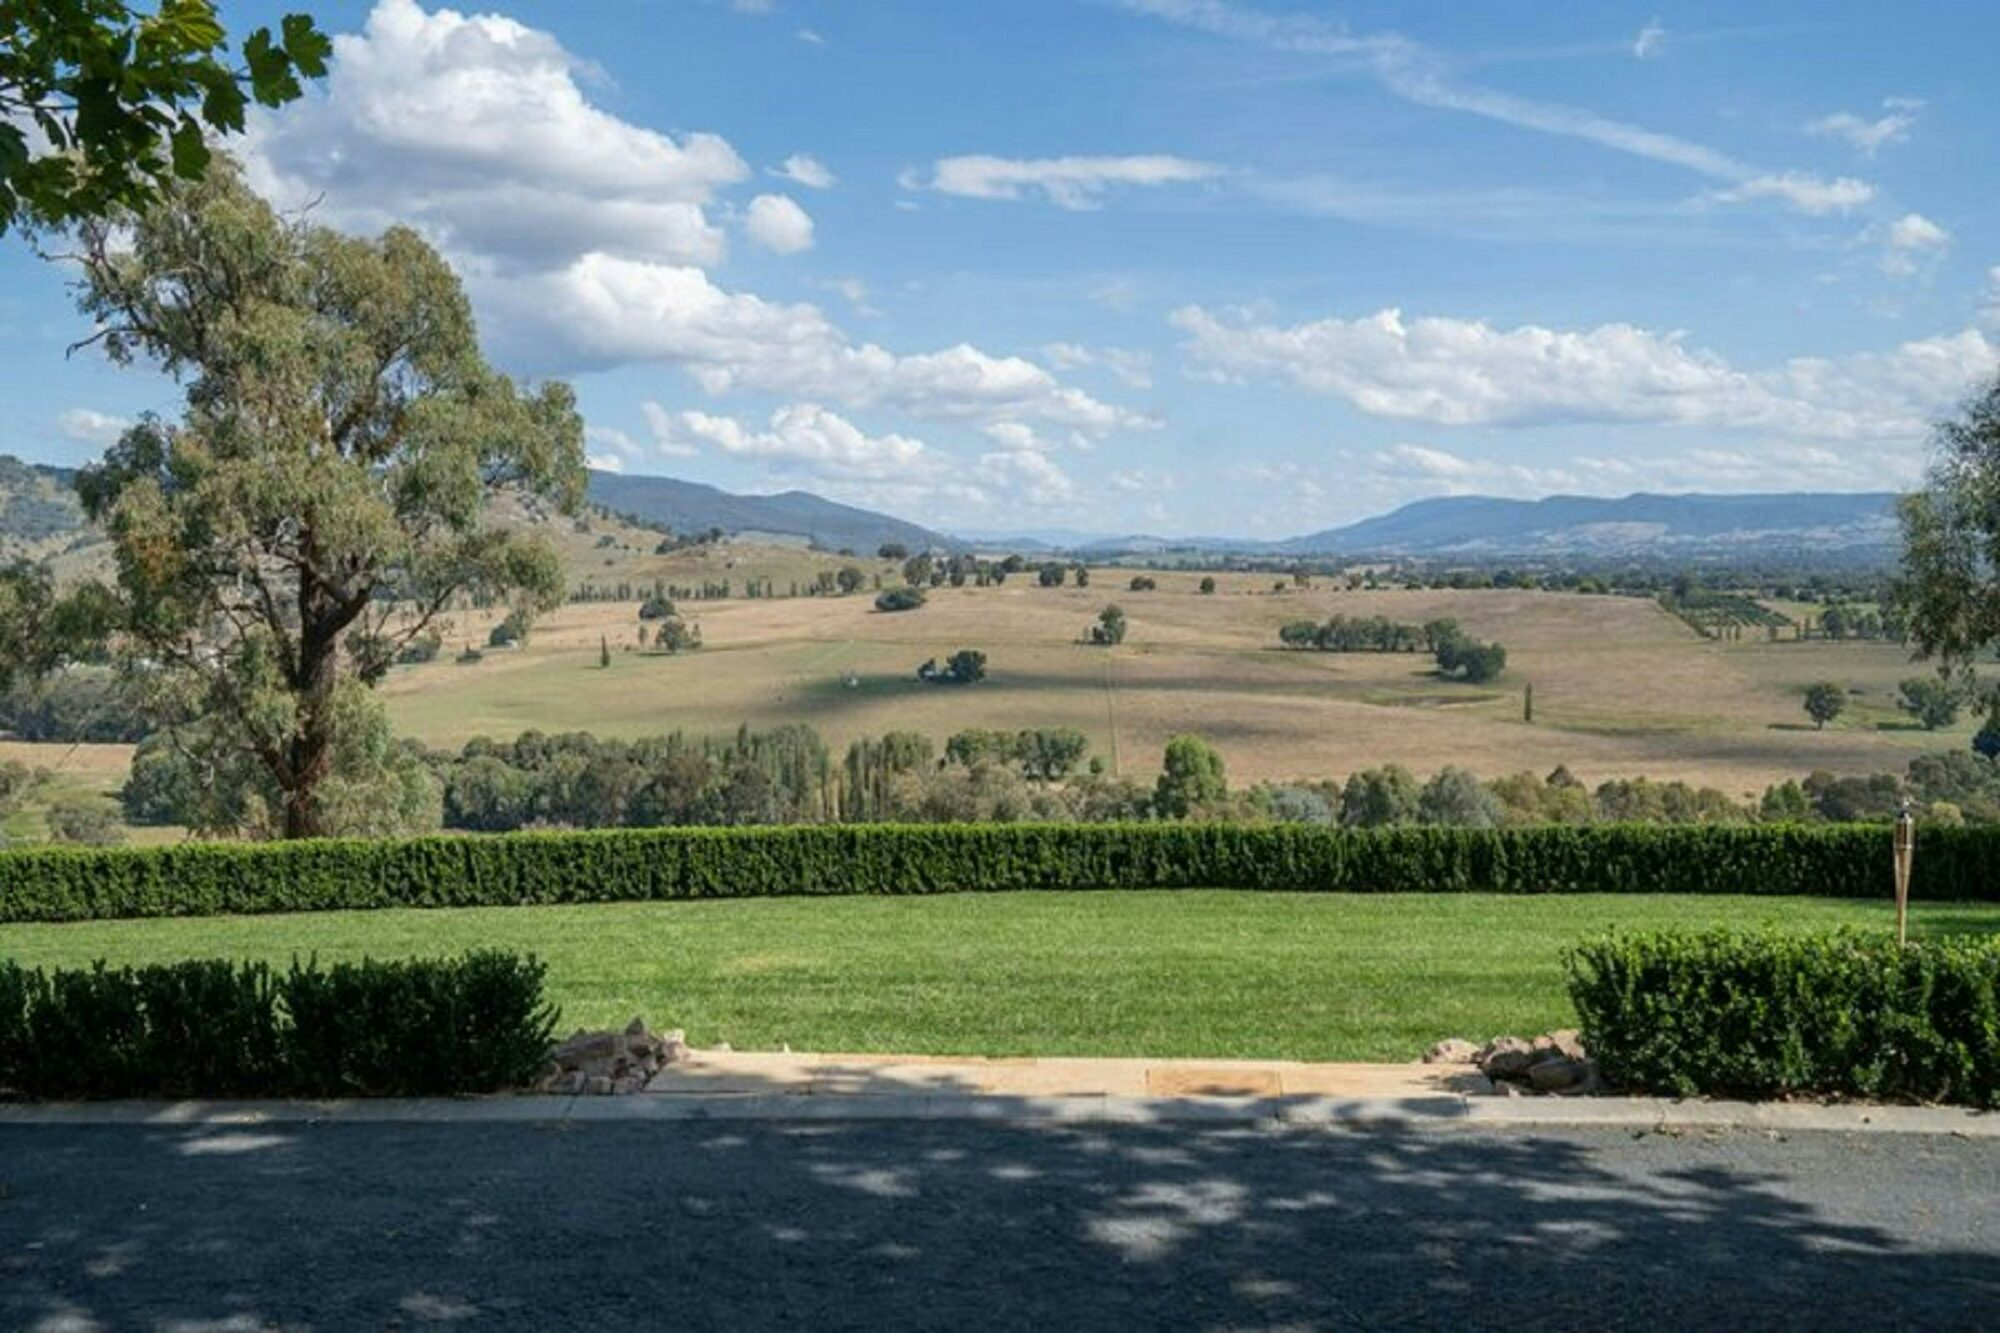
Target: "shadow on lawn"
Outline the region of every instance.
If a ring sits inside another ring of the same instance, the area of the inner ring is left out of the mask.
[[[1686,1139],[1618,1133],[1556,1137],[1454,1129],[1404,1132],[1149,1125],[1030,1126],[935,1122],[666,1122],[607,1119],[564,1123],[0,1128],[0,1322],[12,1327],[365,1328],[451,1323],[471,1328],[995,1328],[1436,1326],[1763,1327],[1976,1326],[2000,1292],[2000,1254],[1939,1247],[1919,1226],[1973,1235],[2000,1144],[1865,1140]]]

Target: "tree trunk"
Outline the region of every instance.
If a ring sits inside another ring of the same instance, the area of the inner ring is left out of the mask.
[[[317,793],[319,785],[331,769],[333,744],[333,696],[337,677],[338,631],[328,620],[308,620],[300,635],[294,732],[288,744],[287,762],[279,780],[284,800],[284,835],[287,840],[321,836],[324,830]]]

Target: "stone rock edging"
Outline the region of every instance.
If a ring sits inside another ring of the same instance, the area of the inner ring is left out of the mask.
[[[1589,1057],[1576,1030],[1568,1029],[1547,1032],[1530,1040],[1514,1036],[1498,1036],[1481,1047],[1458,1037],[1433,1044],[1422,1057],[1425,1064],[1451,1064],[1474,1065],[1506,1095],[1595,1095],[1605,1090],[1594,1062]]]
[[[649,1031],[642,1017],[635,1017],[622,1032],[603,1030],[580,1030],[551,1049],[549,1067],[535,1086],[537,1091],[568,1095],[623,1095],[641,1092],[652,1077],[667,1066],[690,1059],[693,1051],[679,1028],[658,1035]]]

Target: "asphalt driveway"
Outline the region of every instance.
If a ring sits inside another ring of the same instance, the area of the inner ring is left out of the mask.
[[[561,1124],[292,1124],[257,1127],[0,1126],[0,1325],[26,1329],[728,1328],[801,1329],[1492,1327],[1991,1327],[2000,1290],[2000,1141],[1896,1135],[1507,1131],[1458,1126],[1408,1130],[1105,1124],[1058,1128],[962,1123],[571,1123]]]

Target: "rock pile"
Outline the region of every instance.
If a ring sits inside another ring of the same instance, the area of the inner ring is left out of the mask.
[[[660,1069],[688,1058],[691,1051],[680,1029],[660,1034],[650,1033],[641,1017],[635,1017],[623,1032],[580,1030],[551,1050],[549,1068],[537,1086],[540,1091],[562,1094],[619,1095],[639,1092]]]
[[[1601,1080],[1575,1030],[1557,1030],[1528,1040],[1511,1036],[1497,1037],[1482,1047],[1456,1037],[1435,1044],[1423,1054],[1425,1064],[1475,1064],[1495,1085],[1512,1095],[1527,1093],[1571,1095],[1591,1095],[1601,1090]]]

